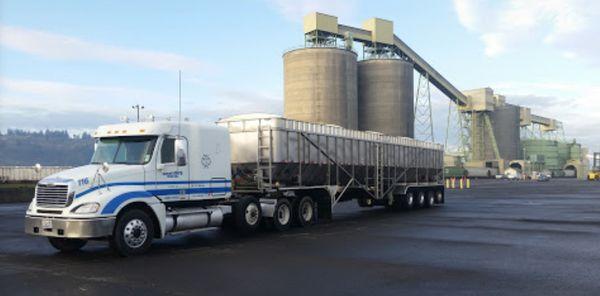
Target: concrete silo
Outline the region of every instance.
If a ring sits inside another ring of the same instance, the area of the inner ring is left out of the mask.
[[[357,55],[352,51],[338,48],[316,47],[311,47],[289,51],[283,55],[284,65],[284,114],[285,118],[318,123],[333,124],[352,129],[357,129]]]
[[[358,129],[373,131],[395,136],[414,137],[414,110],[413,95],[414,91],[413,72],[413,64],[399,59],[371,59],[358,62]]]
[[[496,106],[493,112],[490,113],[490,117],[492,124],[496,141],[501,159],[510,160],[520,159],[522,153],[520,135],[520,107],[515,105],[505,104],[500,106]]]

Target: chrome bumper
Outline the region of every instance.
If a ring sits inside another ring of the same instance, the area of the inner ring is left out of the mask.
[[[104,237],[112,235],[115,222],[115,217],[106,218],[84,219],[75,219],[53,218],[43,217],[25,216],[25,231],[27,234],[43,236],[73,238],[93,238]],[[51,224],[51,228],[46,228],[49,222]],[[46,221],[44,226],[42,221]]]

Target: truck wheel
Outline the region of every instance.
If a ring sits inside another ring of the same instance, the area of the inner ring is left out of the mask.
[[[273,220],[273,225],[277,230],[282,231],[289,229],[291,224],[292,218],[292,208],[290,202],[284,198],[280,198],[275,206]]]
[[[442,192],[441,191],[437,191],[436,194],[436,203],[444,203],[444,196]]]
[[[434,206],[435,200],[435,195],[433,191],[429,191],[426,193],[425,206],[426,208],[430,208]]]
[[[402,202],[402,207],[405,209],[409,210],[413,208],[414,206],[415,201],[414,194],[413,192],[409,192],[403,197]]]
[[[236,229],[240,232],[244,234],[248,234],[255,231],[259,227],[261,220],[262,216],[260,204],[258,200],[254,197],[244,197],[234,204],[233,211],[233,216]]]
[[[426,200],[425,193],[422,191],[418,191],[416,195],[417,197],[416,202],[416,206],[419,208],[421,208],[425,206],[425,198]]]
[[[49,237],[49,242],[53,247],[61,252],[66,253],[71,253],[77,251],[87,244],[87,240],[81,239],[58,238],[54,237]]]
[[[114,230],[113,235],[110,239],[110,246],[120,255],[124,257],[128,256],[141,254],[147,251],[151,244],[154,236],[154,226],[152,220],[145,211],[138,209],[132,209],[124,213],[118,220]]]
[[[373,207],[374,203],[373,199],[371,198],[359,198],[358,200],[357,198],[358,204],[361,207]]]
[[[314,222],[315,213],[314,208],[314,203],[311,197],[307,196],[304,196],[296,202],[294,207],[295,219],[299,226],[304,227],[310,225]]]

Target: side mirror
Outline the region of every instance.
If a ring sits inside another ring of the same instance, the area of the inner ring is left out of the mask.
[[[182,138],[179,138],[175,140],[175,149],[176,165],[179,166],[185,166],[187,163],[187,145],[186,140]]]

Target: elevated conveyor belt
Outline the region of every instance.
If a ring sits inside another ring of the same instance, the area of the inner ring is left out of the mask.
[[[405,43],[398,37],[394,34],[394,46],[397,53],[408,58],[414,65],[415,70],[424,75],[427,74],[431,83],[457,104],[463,106],[467,105],[467,97],[455,87]],[[338,34],[344,36],[350,35],[354,40],[364,42],[371,42],[371,31],[364,29],[362,29],[339,24],[338,27]]]
[[[413,63],[415,69],[420,73],[429,77],[431,83],[449,98],[457,104],[461,106],[465,106],[469,103],[467,96],[461,92],[404,42],[394,34],[393,37],[393,47],[397,54],[405,57]],[[353,40],[371,45],[373,37],[371,30],[339,24],[337,26],[337,32],[332,34],[342,37],[351,36]],[[555,130],[557,120],[537,115],[531,114],[531,123],[539,124],[545,127],[549,130]]]
[[[551,126],[553,123],[553,119],[532,114],[531,117],[531,122],[545,126]]]

